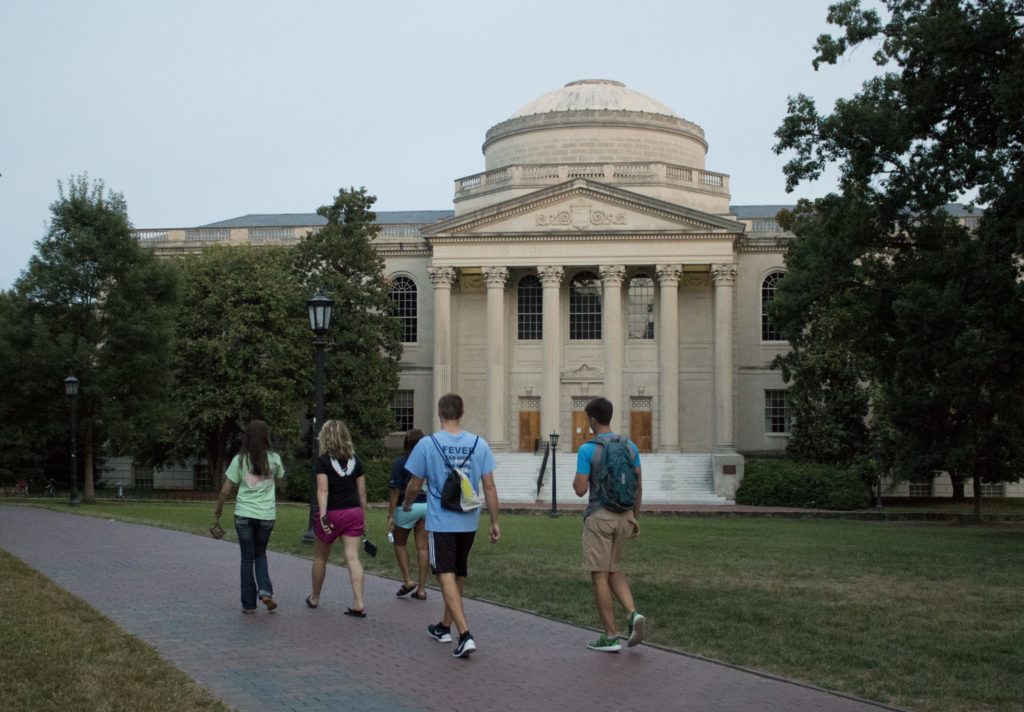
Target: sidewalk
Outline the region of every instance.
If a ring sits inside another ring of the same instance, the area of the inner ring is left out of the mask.
[[[431,588],[427,602],[395,597],[396,581],[366,576],[366,620],[341,615],[352,597],[344,569],[331,565],[319,609],[308,610],[302,601],[309,590],[310,561],[295,556],[268,553],[279,608],[275,614],[241,615],[238,599],[238,545],[152,527],[23,507],[0,507],[0,546],[87,602],[139,638],[231,706],[241,710],[379,710],[393,712],[432,710],[574,710],[713,711],[863,712],[887,708],[681,654],[643,645],[614,654],[600,654],[585,649],[594,632],[481,601],[466,600],[466,612],[479,648],[467,661],[451,657],[451,645],[437,643],[426,634],[426,625],[440,618],[441,593]],[[472,563],[466,592],[472,594]]]

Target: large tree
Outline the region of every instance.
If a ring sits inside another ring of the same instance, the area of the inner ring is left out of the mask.
[[[787,254],[788,273],[779,290],[773,314],[797,351],[848,350],[860,373],[879,390],[872,414],[890,437],[875,439],[888,445],[887,457],[906,476],[947,469],[957,484],[972,478],[979,513],[981,481],[1015,480],[1024,468],[1024,298],[1021,269],[1024,241],[1024,48],[1024,1],[888,0],[887,19],[851,0],[830,6],[828,17],[843,33],[818,37],[814,66],[836,62],[853,47],[877,41],[876,61],[884,70],[853,97],[837,101],[832,114],[820,115],[812,99],[802,95],[790,99],[788,115],[777,132],[777,152],[792,153],[785,168],[788,188],[819,176],[830,163],[840,166],[840,192],[801,207],[789,219],[797,238]],[[968,229],[954,220],[945,206],[966,196],[985,206],[979,222]]]
[[[334,300],[334,321],[327,335],[326,372],[326,417],[343,419],[348,426],[359,451],[368,455],[381,454],[384,436],[395,426],[389,403],[398,384],[398,363],[401,353],[398,324],[391,314],[392,305],[389,288],[384,278],[384,262],[372,243],[379,230],[371,208],[376,199],[363,189],[340,190],[333,203],[319,208],[317,212],[327,220],[327,224],[307,237],[297,248],[297,267],[310,295],[321,290]]]
[[[182,296],[177,321],[175,402],[180,412],[175,433],[179,456],[204,456],[214,481],[224,472],[229,449],[235,445],[247,420],[265,419],[281,448],[296,444],[311,365],[304,304],[294,272],[292,252],[281,247],[215,246],[180,262]]]
[[[172,310],[176,298],[174,272],[138,244],[132,232],[123,195],[107,191],[102,181],[92,181],[83,174],[59,186],[59,199],[51,205],[51,219],[47,233],[36,245],[38,251],[17,283],[9,307],[16,316],[22,358],[32,358],[37,374],[18,386],[24,395],[53,396],[55,374],[73,374],[82,382],[77,400],[85,502],[94,500],[95,462],[101,453],[128,454],[145,451],[167,421],[170,345],[173,332]],[[51,408],[29,403],[19,417],[22,423],[38,424],[40,418],[52,416]]]

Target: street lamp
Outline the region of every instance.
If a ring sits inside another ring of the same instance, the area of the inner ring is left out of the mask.
[[[552,455],[552,495],[551,499],[552,503],[552,507],[549,516],[552,517],[558,517],[557,506],[557,497],[556,493],[557,489],[556,471],[557,451],[559,436],[558,432],[552,432],[549,436],[550,447]]]
[[[312,431],[313,439],[311,473],[311,482],[309,524],[306,532],[303,536],[303,543],[313,543],[313,524],[315,513],[318,507],[316,496],[316,465],[319,452],[319,442],[318,435],[324,419],[324,349],[327,343],[324,337],[330,326],[334,301],[319,292],[306,302],[310,329],[314,332],[315,364],[314,397],[315,401]]]
[[[77,483],[77,449],[76,426],[76,404],[79,385],[79,379],[73,376],[69,376],[64,381],[65,391],[70,400],[71,420],[71,437],[70,444],[71,448],[70,462],[71,466],[70,477],[70,483],[71,487],[69,505],[75,507],[80,506],[80,502]]]

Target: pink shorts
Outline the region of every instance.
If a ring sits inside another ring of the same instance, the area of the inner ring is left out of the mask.
[[[362,507],[355,507],[347,509],[327,511],[327,517],[332,527],[331,533],[326,533],[321,525],[319,516],[314,519],[314,531],[317,537],[326,544],[331,544],[340,536],[359,537],[365,530],[365,523]]]

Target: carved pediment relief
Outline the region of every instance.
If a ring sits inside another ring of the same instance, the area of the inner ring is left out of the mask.
[[[603,370],[585,363],[576,368],[568,370],[562,372],[561,377],[562,382],[591,382],[603,380]]]
[[[627,212],[621,209],[610,209],[605,206],[596,205],[589,201],[583,200],[576,200],[565,206],[559,206],[556,210],[535,212],[535,224],[539,227],[547,227],[570,228],[581,231],[594,227],[605,229],[612,227],[622,227],[627,225]]]

